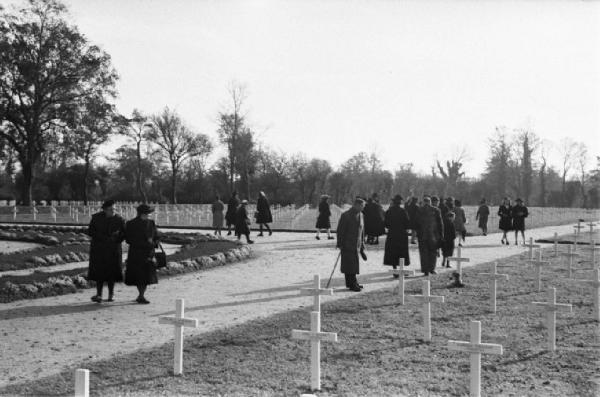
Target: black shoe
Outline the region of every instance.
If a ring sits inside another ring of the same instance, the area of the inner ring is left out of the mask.
[[[437,272],[433,270],[429,273],[432,274],[437,274]]]
[[[393,278],[395,279],[399,279],[399,275],[397,274],[393,274]]]
[[[144,298],[146,297],[138,297],[136,300],[137,303],[142,304],[149,304],[150,302],[146,299]]]
[[[361,292],[361,288],[358,286],[353,286],[348,288],[350,289],[348,290],[355,292]]]
[[[249,240],[248,239],[247,244],[252,244],[255,242],[253,240]]]
[[[232,233],[230,230],[227,234],[227,236],[230,236]]]
[[[320,237],[318,236],[315,237],[317,238],[315,239],[320,240]]]
[[[272,232],[270,229],[269,231],[269,236],[273,235],[272,234]]]
[[[260,237],[263,237],[263,233],[260,233],[256,236]]]
[[[335,238],[332,236],[328,236],[328,240],[332,240]]]
[[[92,296],[91,299],[93,302],[100,303],[102,302],[102,298],[100,296],[96,295],[94,296]]]
[[[429,274],[429,272],[423,272],[424,276],[428,276]]]
[[[363,285],[357,284],[358,288],[362,289],[365,287]]]
[[[113,302],[114,300],[112,295],[109,295],[108,300],[107,298],[107,302]]]

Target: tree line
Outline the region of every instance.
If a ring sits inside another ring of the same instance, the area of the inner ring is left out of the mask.
[[[15,199],[24,205],[43,200],[98,200],[109,198],[125,201],[199,203],[211,202],[217,193],[226,198],[236,189],[243,198],[253,199],[263,190],[274,204],[316,204],[321,193],[328,193],[336,204],[349,202],[357,195],[368,196],[375,192],[384,197],[425,193],[460,197],[465,204],[476,204],[483,196],[495,204],[504,196],[521,197],[530,205],[599,207],[600,158],[593,169],[587,169],[589,155],[584,144],[565,139],[554,143],[543,140],[530,130],[498,127],[489,139],[489,151],[486,169],[479,178],[465,178],[464,164],[468,155],[465,151],[444,161],[436,161],[428,174],[417,173],[409,162],[392,171],[384,169],[376,153],[359,152],[336,168],[326,159],[310,158],[301,153],[287,154],[273,150],[259,141],[245,114],[246,92],[241,84],[229,86],[229,105],[217,114],[217,142],[191,128],[177,112],[167,106],[155,115],[136,110],[129,115],[120,114],[114,104],[118,74],[112,65],[110,55],[89,41],[69,20],[66,6],[58,0],[30,0],[20,9],[0,11],[0,199]],[[106,157],[108,161],[101,164],[97,161],[101,146],[116,136],[127,137],[127,143]],[[561,167],[554,167],[547,162],[551,149],[561,158]],[[209,165],[209,156],[220,145],[226,154]]]

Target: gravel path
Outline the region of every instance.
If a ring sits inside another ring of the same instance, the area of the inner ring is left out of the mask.
[[[126,353],[172,341],[173,327],[158,324],[158,316],[173,314],[175,298],[184,298],[186,302],[186,316],[199,319],[199,329],[186,329],[186,335],[199,334],[290,309],[311,305],[312,299],[298,296],[300,287],[308,286],[314,274],[319,273],[322,279],[327,280],[337,255],[333,241],[315,240],[313,234],[289,233],[275,233],[272,237],[255,238],[254,257],[246,261],[197,273],[192,273],[164,280],[149,288],[147,295],[152,305],[135,305],[136,289],[119,284],[115,290],[116,302],[98,304],[90,302],[91,289],[80,293],[34,300],[0,304],[0,358],[0,385],[22,382],[57,373],[85,359],[103,359],[115,354]],[[468,238],[462,255],[471,258],[469,266],[524,252],[524,247],[500,246],[500,234]],[[362,264],[359,279],[367,291],[382,288],[392,288],[394,280],[388,274],[389,267],[382,266],[384,238],[378,247],[367,246],[368,262]],[[572,231],[572,225],[536,229],[528,231],[527,238],[550,237],[556,231],[559,235]],[[337,294],[322,300],[343,298],[353,294],[345,289],[343,278],[338,269],[332,284]],[[411,269],[419,269],[418,253],[414,244],[411,248]]]

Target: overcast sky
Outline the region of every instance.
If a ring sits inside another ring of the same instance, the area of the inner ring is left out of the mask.
[[[498,124],[511,128],[530,127],[542,138],[557,141],[567,136],[587,144],[592,157],[600,153],[600,2],[586,1],[364,1],[300,0],[296,1],[96,0],[68,0],[73,20],[91,41],[102,46],[111,56],[120,76],[118,105],[121,112],[130,113],[134,107],[154,113],[166,105],[176,109],[196,130],[216,138],[216,115],[227,101],[227,88],[232,80],[246,85],[249,120],[264,144],[289,153],[300,151],[338,164],[359,151],[376,151],[391,170],[399,163],[413,162],[418,170],[428,171],[436,156],[443,160],[466,145],[470,158],[466,170],[468,176],[477,176],[485,167],[487,140]]]

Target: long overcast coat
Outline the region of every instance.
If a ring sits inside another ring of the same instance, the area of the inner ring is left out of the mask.
[[[259,196],[257,201],[256,210],[256,222],[259,224],[264,224],[273,222],[273,220],[271,212],[270,205],[266,197],[262,196]]]
[[[364,248],[364,221],[362,213],[351,207],[349,210],[343,213],[340,217],[337,228],[337,246],[341,252],[341,272],[345,274],[359,274],[359,259],[360,253]]]
[[[129,246],[125,276],[125,285],[142,285],[157,284],[158,281],[154,261],[155,248],[159,242],[158,232],[154,221],[150,219],[144,220],[138,217],[126,222],[125,231],[126,240]]]
[[[125,236],[125,222],[119,215],[115,215],[108,217],[104,211],[93,214],[88,229],[88,234],[91,238],[88,275],[88,279],[98,282],[119,282],[123,280],[122,269],[122,251],[121,244]]]
[[[444,234],[441,213],[439,209],[425,203],[419,210],[418,215],[418,238],[421,267],[421,272],[430,272],[435,269],[437,258],[439,254],[438,250],[442,244]]]
[[[388,230],[385,246],[384,260],[383,261],[384,265],[399,266],[399,259],[403,257],[405,266],[410,265],[408,235],[407,231],[411,226],[410,221],[406,211],[398,205],[392,204],[385,214],[385,225]]]

